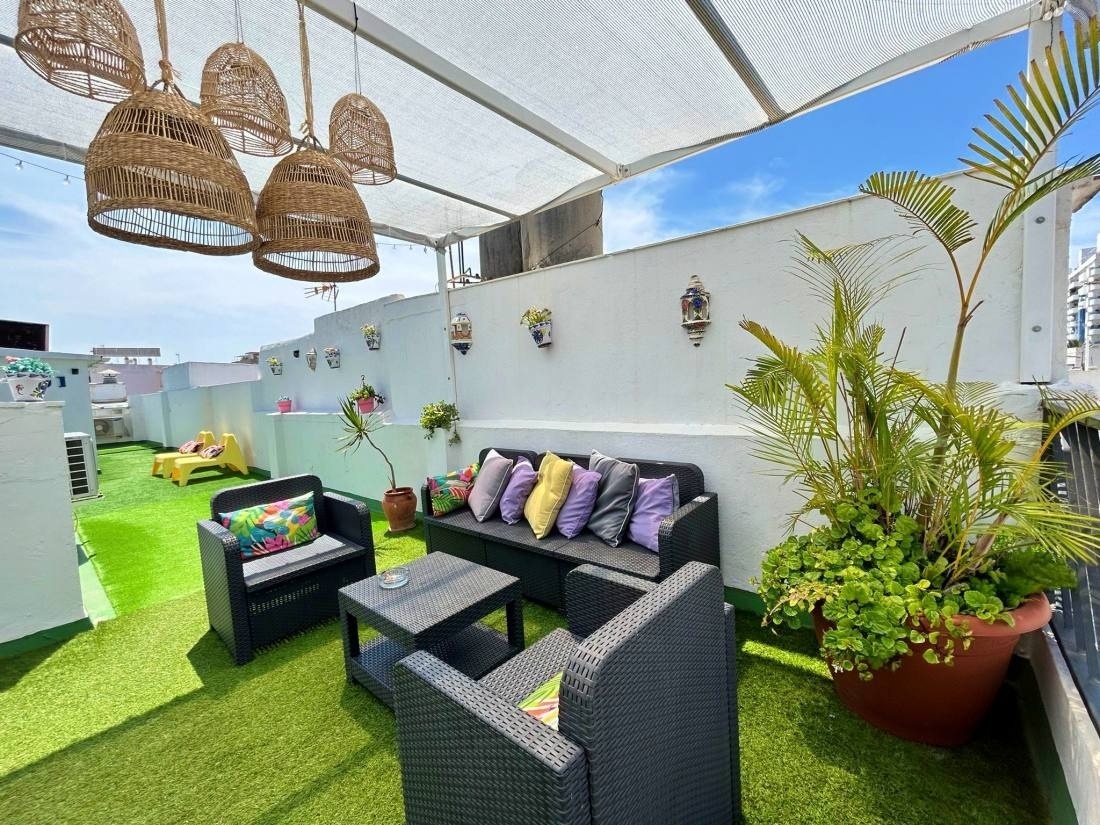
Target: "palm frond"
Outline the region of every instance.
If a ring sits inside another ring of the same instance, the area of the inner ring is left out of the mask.
[[[1032,60],[1027,74],[1021,73],[1017,87],[1009,86],[1006,91],[1009,101],[995,100],[998,113],[985,115],[991,130],[975,128],[976,140],[968,145],[974,157],[960,159],[968,168],[967,175],[1013,190],[1022,189],[1032,178],[1044,157],[1060,136],[1064,134],[1100,100],[1100,26],[1096,17],[1077,27],[1072,47],[1064,32],[1059,33],[1056,47],[1047,46],[1043,61]]]
[[[901,216],[905,218],[915,230],[929,232],[950,254],[974,239],[973,231],[977,224],[968,212],[957,206],[952,199],[956,190],[937,178],[915,171],[902,172],[875,172],[860,187],[861,192],[890,201]]]

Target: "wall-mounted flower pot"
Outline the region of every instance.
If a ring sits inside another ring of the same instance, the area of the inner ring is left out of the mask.
[[[283,364],[270,364],[269,366],[271,371],[273,375],[281,375],[283,372]]]
[[[326,348],[324,352],[326,362],[330,369],[335,369],[340,367],[341,359],[340,349],[336,348]]]
[[[284,413],[288,413],[292,411],[292,401],[288,400],[280,400],[276,401],[277,412]]]
[[[41,376],[9,376],[5,380],[11,391],[13,401],[41,401],[47,388],[52,385],[52,379]]]
[[[358,411],[362,414],[368,414],[375,411],[377,404],[377,398],[361,398],[356,400]]]
[[[543,348],[551,346],[552,342],[552,321],[544,321],[529,325],[529,331],[533,340],[538,348]]]
[[[381,342],[381,338],[380,331],[375,327],[365,327],[363,333],[364,339],[369,350],[374,351],[380,350]]]
[[[306,352],[305,357],[307,365],[310,370],[315,370],[317,363],[317,354],[315,349],[312,348]]]

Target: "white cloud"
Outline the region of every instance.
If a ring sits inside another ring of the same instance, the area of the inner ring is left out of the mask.
[[[667,193],[682,181],[684,174],[665,168],[625,182],[606,190],[604,204],[604,249],[609,252],[650,244],[673,237],[677,234],[664,203]]]

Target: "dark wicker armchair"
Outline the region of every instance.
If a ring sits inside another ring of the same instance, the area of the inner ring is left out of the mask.
[[[211,520],[198,522],[199,544],[210,628],[221,636],[238,666],[252,660],[256,650],[303,629],[338,615],[337,590],[342,586],[376,574],[370,511],[364,503],[324,491],[319,478],[311,475],[300,475],[235,487],[218,492],[211,500]],[[217,514],[313,492],[320,538],[282,552],[243,561],[237,538],[220,524]]]
[[[557,630],[477,682],[465,676],[424,650],[405,658],[395,668],[395,708],[407,823],[414,825],[660,825],[737,822],[740,818],[735,648],[733,610],[724,603],[721,575],[715,567],[692,561],[659,584],[585,564],[568,573],[566,585],[566,609],[570,630]],[[520,701],[558,671],[563,672],[557,733],[516,707]]]

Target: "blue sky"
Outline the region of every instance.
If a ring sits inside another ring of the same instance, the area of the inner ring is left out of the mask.
[[[18,300],[5,300],[4,316],[51,323],[53,349],[84,352],[94,345],[161,346],[166,360],[225,360],[262,344],[305,334],[326,305],[303,296],[304,285],[258,272],[246,256],[220,259],[146,248],[101,238],[86,227],[83,182],[64,185],[61,177],[0,157],[0,250],[6,288],[16,279]],[[748,220],[853,194],[869,173],[881,169],[917,169],[934,174],[957,170],[972,128],[1024,63],[1025,43],[1020,34],[607,190],[605,206],[605,247],[611,251]],[[435,291],[435,257],[419,248],[381,246],[382,271],[374,280],[342,286],[340,307],[395,293],[410,295]],[[1100,124],[1096,116],[1062,143],[1063,157],[1095,151]],[[1079,212],[1073,226],[1073,246],[1091,245],[1100,227],[1100,203]],[[77,176],[81,168],[9,152]],[[476,241],[467,245],[468,256],[476,256]]]

